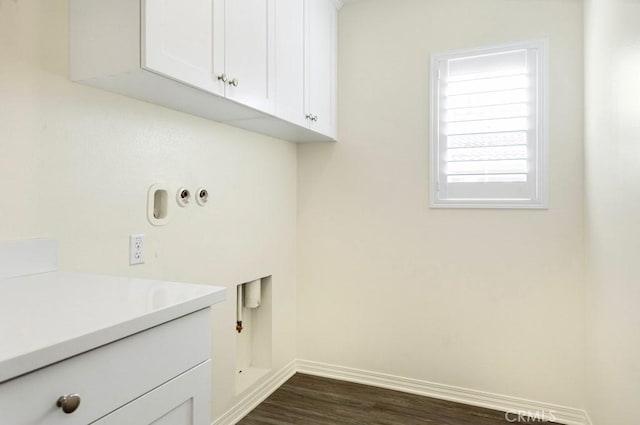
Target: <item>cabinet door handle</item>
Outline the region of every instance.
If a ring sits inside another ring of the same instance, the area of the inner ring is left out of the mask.
[[[236,87],[240,84],[239,83],[238,79],[235,78],[229,81],[229,85],[234,86],[232,87]]]
[[[318,116],[315,116],[315,115],[311,118],[314,122],[318,121]]]
[[[57,407],[61,408],[65,414],[70,414],[77,410],[80,404],[81,400],[79,394],[72,394],[66,395],[59,397],[56,403]]]
[[[227,77],[225,73],[222,74],[217,76],[217,78],[218,80],[223,82],[224,83],[228,82],[227,81]]]
[[[306,114],[305,117],[306,119],[311,120],[313,119],[313,116],[310,114]]]

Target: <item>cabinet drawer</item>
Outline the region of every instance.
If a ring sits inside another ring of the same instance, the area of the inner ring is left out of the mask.
[[[20,377],[0,385],[0,423],[14,425],[87,425],[210,358],[211,344],[209,336],[211,327],[209,309],[205,309],[98,348]],[[66,414],[55,405],[59,396],[78,393],[81,398],[80,406],[72,414]]]
[[[211,419],[210,403],[211,399],[211,361],[209,360],[188,371],[97,421],[93,425],[145,425],[149,424],[158,425],[211,425]]]

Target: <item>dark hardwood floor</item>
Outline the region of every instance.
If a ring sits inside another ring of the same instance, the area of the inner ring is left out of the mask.
[[[370,425],[374,424],[389,425],[502,425],[513,423],[508,421],[503,412],[469,406],[396,391],[301,374],[296,374],[241,421],[238,425]],[[542,424],[532,421],[519,424]]]

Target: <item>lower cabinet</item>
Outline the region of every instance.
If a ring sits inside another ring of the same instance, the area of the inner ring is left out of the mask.
[[[211,393],[210,389],[211,369],[211,361],[206,362],[188,371],[95,422],[94,425],[121,425],[125,424],[146,425],[210,425],[210,407]]]
[[[0,425],[85,425],[95,423],[121,425],[209,425],[211,398],[211,330],[210,309],[206,308],[26,374],[0,384]]]

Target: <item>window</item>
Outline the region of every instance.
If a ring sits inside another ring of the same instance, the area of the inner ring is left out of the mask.
[[[431,155],[431,207],[458,208],[547,208],[547,172],[546,85],[547,75],[546,58],[547,44],[544,40],[497,47],[460,51],[432,56]]]

